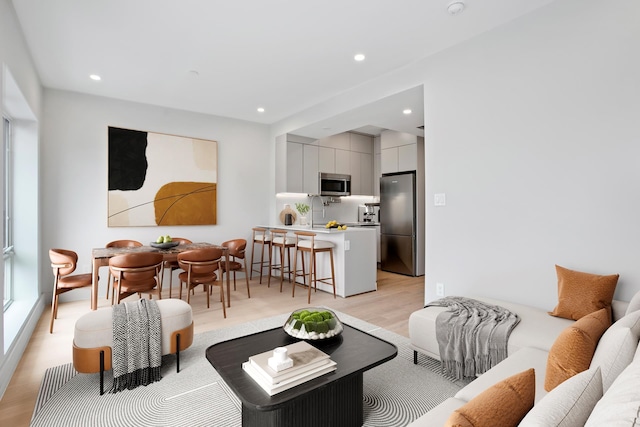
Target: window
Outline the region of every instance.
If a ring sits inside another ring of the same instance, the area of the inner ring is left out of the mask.
[[[8,308],[13,300],[13,263],[14,257],[12,216],[13,212],[12,181],[13,183],[13,160],[11,142],[11,122],[5,117],[3,117],[3,139],[4,167],[3,228],[3,234],[4,238],[3,245],[4,271],[4,290],[3,305],[4,309]]]

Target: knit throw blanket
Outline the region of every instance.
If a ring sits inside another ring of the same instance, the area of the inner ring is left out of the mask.
[[[158,381],[162,378],[160,373],[161,359],[161,321],[160,312],[156,302],[152,300],[141,299],[136,302],[127,302],[113,306],[112,316],[113,346],[112,362],[113,368],[113,382],[112,393],[145,385]]]
[[[448,374],[456,378],[473,377],[486,371],[507,357],[507,346],[510,333],[520,320],[517,315],[502,307],[467,298],[454,296],[444,298],[431,302],[426,306],[448,306],[448,310],[439,314],[436,319],[436,333],[443,369]]]

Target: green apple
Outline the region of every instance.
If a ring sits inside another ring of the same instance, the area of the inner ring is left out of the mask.
[[[156,243],[160,244],[164,242],[164,236],[160,236],[156,239]]]
[[[172,242],[172,238],[168,235],[165,235],[164,238],[164,243],[168,243]]]

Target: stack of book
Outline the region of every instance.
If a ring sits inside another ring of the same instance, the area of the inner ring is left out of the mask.
[[[242,366],[243,370],[263,389],[271,396],[335,370],[337,364],[329,358],[331,357],[304,341],[286,346],[288,357],[293,360],[293,366],[277,372],[269,366],[268,361],[273,355],[273,350],[250,357]]]

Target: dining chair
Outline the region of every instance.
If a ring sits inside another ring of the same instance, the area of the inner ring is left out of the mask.
[[[233,239],[222,243],[221,246],[228,248],[229,264],[229,272],[233,272],[233,280],[234,290],[236,290],[236,272],[244,272],[247,289],[248,299],[250,296],[249,277],[247,273],[247,266],[245,254],[247,242],[245,239]],[[223,261],[221,264],[223,273],[226,273],[226,265]],[[238,261],[242,259],[242,263]],[[220,278],[223,280],[224,276]]]
[[[170,280],[169,287],[169,298],[173,297],[172,296],[172,279],[174,271],[180,269],[179,265],[177,260],[170,261],[164,261],[164,269],[169,269],[169,276]],[[192,241],[186,238],[176,237],[172,237],[172,242],[177,242],[181,245],[188,244],[192,244]]]
[[[163,264],[163,255],[159,253],[149,252],[139,252],[120,255],[115,256],[109,259],[109,268],[111,273],[115,279],[116,292],[118,304],[125,298],[136,293],[140,294],[145,293],[151,295],[156,294],[161,300]],[[115,302],[112,297],[112,304]]]
[[[190,300],[191,290],[197,286],[202,285],[206,294],[207,302],[207,308],[210,308],[209,286],[216,285],[220,287],[220,300],[222,304],[223,315],[226,319],[226,313],[223,282],[218,280],[216,270],[222,271],[221,266],[223,259],[223,249],[216,247],[205,247],[207,248],[196,249],[183,252],[178,254],[178,264],[184,271],[179,274],[180,284],[180,298],[182,298],[182,284],[185,283],[187,290],[187,301],[190,305]]]
[[[78,256],[76,252],[70,250],[60,249],[49,249],[49,255],[54,277],[54,284],[53,291],[51,315],[49,332],[52,333],[54,321],[57,317],[58,302],[60,294],[79,288],[88,287],[92,286],[92,273],[87,273],[72,275],[77,266]]]
[[[140,247],[144,245],[140,242],[135,240],[129,240],[123,239],[125,240],[117,240],[109,242],[104,246],[107,248],[117,248],[136,247]],[[115,292],[115,286],[113,282],[114,279],[110,272],[109,273],[107,282],[106,299],[109,299],[109,292],[111,289],[112,298],[113,302],[113,296]]]

